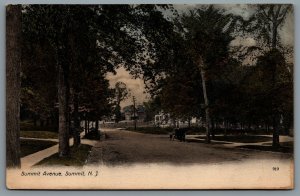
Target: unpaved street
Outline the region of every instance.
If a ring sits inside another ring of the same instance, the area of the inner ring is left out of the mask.
[[[226,162],[241,162],[246,160],[265,159],[272,159],[276,160],[285,159],[290,159],[292,155],[288,154],[267,152],[234,148],[227,148],[220,145],[188,142],[170,141],[167,135],[158,135],[137,133],[124,130],[110,129],[102,129],[105,133],[106,137],[105,140],[98,142],[94,148],[93,148],[88,161],[88,164],[97,164],[114,165],[140,163],[156,163],[185,164],[191,164],[195,163],[202,164],[210,164]]]

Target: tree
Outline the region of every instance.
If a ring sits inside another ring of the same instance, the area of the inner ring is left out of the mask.
[[[161,110],[161,105],[160,98],[158,97],[156,97],[152,99],[147,102],[144,102],[143,105],[145,109],[145,113],[146,115],[145,120],[146,122],[150,121],[153,121],[156,114],[158,114]]]
[[[283,25],[285,21],[287,14],[292,11],[292,5],[284,5],[266,4],[264,5],[259,5],[256,7],[256,11],[254,15],[247,21],[248,25],[248,30],[254,34],[259,35],[262,40],[266,42],[267,51],[262,55],[258,59],[257,66],[261,66],[266,69],[261,69],[262,72],[269,73],[264,75],[269,79],[268,81],[271,85],[265,85],[266,89],[269,86],[267,92],[271,92],[266,96],[270,99],[271,107],[269,109],[272,121],[273,129],[273,147],[280,147],[279,138],[279,132],[280,110],[280,105],[286,100],[279,100],[275,98],[280,96],[273,97],[275,92],[279,93],[278,88],[278,84],[283,82],[279,80],[280,76],[280,72],[277,71],[283,67],[287,67],[286,62],[280,50],[282,47],[278,33],[279,30]],[[268,67],[264,66],[268,62]],[[286,68],[285,69],[284,73],[286,73]]]
[[[119,122],[121,119],[121,109],[120,105],[121,101],[125,100],[126,99],[131,95],[129,95],[129,91],[126,87],[126,84],[123,82],[117,82],[115,85],[115,102],[116,102],[115,104],[114,115],[115,113],[116,122]]]
[[[273,127],[273,147],[279,147],[280,145],[279,141],[280,127],[280,119],[288,113],[292,113],[292,110],[287,108],[292,108],[293,83],[289,76],[288,72],[286,68],[286,61],[284,57],[280,51],[276,49],[272,49],[259,57],[257,62],[258,70],[260,73],[259,78],[262,84],[258,90],[267,100],[265,103],[264,107],[266,111],[266,115],[270,120]]]
[[[198,67],[200,74],[201,72],[202,85],[202,89],[204,101],[205,113],[206,140],[209,144],[210,140],[210,110],[207,83],[209,81],[211,74],[217,71],[225,65],[229,54],[228,47],[233,38],[231,35],[233,31],[234,32],[237,19],[230,14],[226,14],[221,10],[217,9],[211,6],[205,8],[192,11],[188,14],[183,15],[180,20],[182,25],[181,29],[189,46],[188,50],[190,55],[194,62]]]
[[[54,51],[48,55],[53,55],[54,62],[53,66],[56,73],[57,78],[57,90],[59,121],[58,130],[59,128],[59,156],[69,156],[69,113],[68,109],[69,103],[69,67],[67,59],[67,44],[66,44],[68,12],[69,12],[68,8],[60,5],[56,7],[51,5],[29,5],[24,7],[24,15],[23,13],[24,20],[23,24],[25,35],[24,39],[32,40],[30,39],[38,40],[36,48],[40,46],[38,44],[44,43],[50,47],[50,51]],[[30,45],[30,42],[25,42]]]
[[[280,37],[278,36],[278,32],[279,30],[283,25],[287,16],[292,10],[293,9],[292,5],[276,4],[262,4],[260,5],[254,5],[255,10],[256,10],[254,14],[245,23],[247,27],[245,28],[249,31],[254,33],[253,34],[257,39],[261,39],[265,42],[265,46],[274,49],[281,45]]]
[[[125,61],[129,63],[133,53],[128,51],[133,40],[120,28],[124,26],[123,15],[129,15],[130,5],[118,6],[99,5],[92,6],[64,5],[29,5],[24,7],[24,13],[25,21],[24,30],[28,36],[25,38],[32,41],[37,40],[37,47],[41,47],[43,43],[50,46],[52,52],[50,55],[54,61],[53,65],[57,82],[57,92],[59,111],[59,152],[60,156],[69,156],[69,132],[70,112],[69,108],[70,98],[74,97],[73,101],[74,109],[74,116],[75,127],[74,136],[76,145],[81,141],[77,140],[79,123],[78,118],[79,94],[84,91],[82,87],[90,82],[83,83],[91,79],[84,77],[99,78],[104,78],[103,75],[108,71],[114,71],[115,66]],[[122,17],[115,11],[115,7],[123,13]],[[94,76],[89,76],[87,73],[94,71]],[[107,88],[104,86],[99,89]]]
[[[7,167],[20,167],[20,144],[19,140],[20,132],[20,101],[19,103],[21,86],[20,80],[21,58],[21,43],[22,31],[21,27],[22,23],[21,5],[8,5],[6,8],[6,48],[7,46],[6,55],[6,79],[7,83],[6,98],[6,157],[6,163]]]
[[[201,76],[196,65],[192,61],[187,58],[187,54],[185,52],[185,46],[177,52],[182,54],[182,56],[178,54],[177,58],[183,58],[179,60],[181,61],[185,60],[186,62],[179,64],[174,65],[172,72],[174,72],[165,78],[165,83],[163,86],[159,97],[160,97],[162,108],[165,112],[170,113],[173,118],[185,120],[189,121],[193,117],[201,117],[202,113],[202,109],[201,106],[203,102],[203,96],[202,91],[198,91],[202,86]]]

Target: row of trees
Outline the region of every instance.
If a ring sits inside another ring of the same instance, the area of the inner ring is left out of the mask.
[[[75,127],[73,134],[75,147],[81,143],[78,132],[80,124],[80,111],[88,112],[90,120],[98,121],[101,116],[114,113],[117,118],[120,114],[120,101],[129,95],[123,83],[118,83],[115,89],[111,90],[105,77],[108,72],[114,72],[117,67],[122,65],[136,77],[142,77],[153,100],[147,107],[150,112],[153,103],[159,103],[162,109],[177,118],[205,117],[208,143],[211,135],[211,123],[221,121],[247,123],[270,123],[274,129],[274,146],[278,145],[278,127],[280,119],[292,121],[292,69],[288,66],[278,32],[291,8],[289,5],[262,5],[255,7],[256,13],[247,20],[211,6],[204,6],[181,15],[170,5],[24,5],[7,6],[7,101],[7,147],[7,166],[19,166],[19,97],[21,91],[21,108],[28,110],[34,117],[45,119],[57,116],[59,139],[59,156],[69,156],[69,140],[70,122],[73,121]],[[259,35],[256,39],[258,43],[267,43],[249,47],[232,47],[230,43],[238,37],[253,36]],[[253,57],[255,66],[242,66],[250,54],[257,54]],[[114,101],[115,107],[111,106]],[[285,123],[290,126],[291,122]]]
[[[165,5],[88,5],[84,6],[78,5],[9,5],[7,9],[7,78],[8,82],[7,105],[7,167],[20,166],[20,154],[19,131],[20,107],[34,118],[39,118],[43,120],[57,117],[59,137],[59,157],[69,156],[70,150],[69,142],[70,122],[73,122],[73,127],[74,146],[78,146],[80,142],[79,131],[81,110],[84,116],[96,122],[96,128],[99,119],[104,115],[115,113],[118,117],[120,101],[127,96],[122,83],[117,84],[115,89],[110,89],[105,75],[109,72],[115,73],[115,69],[121,65],[125,66],[128,70],[135,74],[140,73],[138,68],[148,57],[147,52],[156,53],[151,41],[156,39],[156,31],[152,28],[159,24],[156,29],[161,28],[166,22],[161,11],[169,7]],[[114,101],[116,106],[113,111],[112,105]],[[51,121],[56,123],[55,118]]]
[[[174,118],[187,119],[194,117],[204,117],[207,139],[210,143],[210,137],[216,124],[239,124],[251,130],[251,125],[259,125],[273,128],[273,147],[279,147],[279,132],[282,127],[287,130],[291,128],[293,123],[293,79],[292,64],[289,59],[292,50],[280,42],[279,31],[283,25],[288,14],[292,12],[292,5],[253,5],[254,14],[247,20],[241,17],[228,13],[224,10],[218,9],[213,6],[204,6],[200,9],[194,10],[177,17],[174,21],[174,27],[167,56],[163,61],[156,61],[151,65],[154,69],[144,74],[150,92],[159,102],[164,111],[170,113]],[[232,43],[235,39],[249,37],[256,40],[256,45],[246,46],[233,46]]]

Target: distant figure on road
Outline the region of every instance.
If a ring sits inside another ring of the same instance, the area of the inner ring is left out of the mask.
[[[170,136],[170,140],[174,140],[175,138],[179,140],[180,141],[185,141],[186,129],[187,128],[175,128],[174,131],[174,133],[171,133]]]

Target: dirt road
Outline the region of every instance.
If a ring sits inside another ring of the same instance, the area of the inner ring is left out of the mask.
[[[288,159],[292,158],[290,154],[277,153],[233,148],[227,148],[220,145],[188,142],[170,141],[168,135],[164,135],[142,134],[124,130],[112,129],[102,129],[105,133],[106,136],[105,140],[98,142],[93,148],[87,163],[90,164],[119,165],[142,163],[166,163],[178,165],[185,164],[215,164],[225,162],[241,162],[249,160],[262,159],[273,159],[275,160]]]

